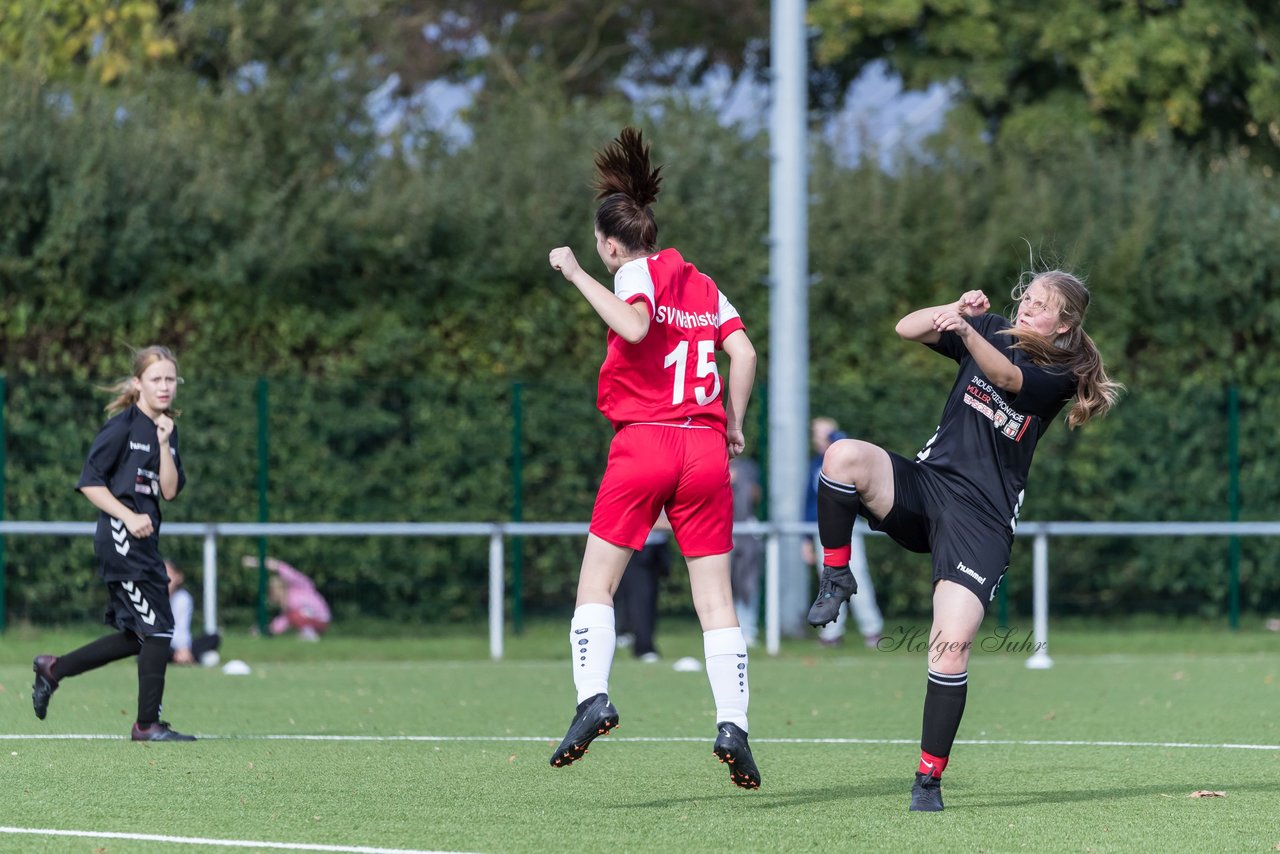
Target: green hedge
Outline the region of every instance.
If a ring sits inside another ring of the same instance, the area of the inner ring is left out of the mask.
[[[257,519],[257,377],[270,378],[270,507],[272,520],[472,520],[510,517],[513,386],[523,386],[524,519],[584,521],[603,462],[609,430],[592,406],[605,331],[589,307],[545,262],[549,248],[567,243],[592,268],[590,152],[628,120],[644,125],[669,176],[657,208],[661,236],[714,276],[742,311],[768,374],[767,143],[677,101],[640,116],[620,101],[496,98],[473,111],[474,143],[456,147],[426,133],[405,143],[404,155],[375,155],[368,133],[326,138],[318,129],[269,124],[281,92],[206,91],[159,78],[136,90],[55,89],[9,74],[0,75],[0,344],[6,381],[6,519],[92,519],[71,488],[106,401],[98,386],[126,371],[126,344],[169,343],[181,357],[184,450],[193,479],[170,519],[249,521]],[[838,417],[852,433],[909,454],[930,434],[953,372],[944,359],[895,339],[893,322],[906,311],[982,286],[1000,307],[1033,247],[1038,261],[1062,262],[1089,276],[1095,298],[1088,326],[1128,394],[1112,417],[1073,433],[1055,426],[1035,464],[1025,519],[1214,520],[1227,518],[1225,390],[1240,389],[1243,518],[1272,519],[1279,504],[1273,458],[1280,359],[1271,340],[1280,321],[1273,260],[1280,255],[1274,182],[1231,157],[1205,164],[1171,147],[1066,151],[1051,160],[1008,155],[968,139],[942,139],[927,163],[843,168],[815,145],[811,215],[811,407]],[[363,614],[414,625],[483,615],[486,553],[483,541],[413,541],[282,540],[271,547],[318,578],[344,620]],[[1222,613],[1225,540],[1066,540],[1053,544],[1053,603],[1062,611]],[[9,619],[48,622],[79,618],[98,606],[88,542],[9,537],[6,547]],[[580,543],[539,539],[524,544],[526,607],[566,608],[578,569]],[[890,550],[874,556],[889,612],[922,610],[928,575],[916,558]],[[1267,541],[1245,540],[1242,565],[1246,608],[1265,611],[1280,589]],[[257,581],[235,562],[251,543],[224,545],[225,605],[231,618],[248,620]],[[188,565],[198,564],[198,542],[175,540],[165,546]],[[1014,605],[1026,607],[1030,585],[1015,571]]]
[[[271,521],[487,521],[513,518],[513,385],[450,392],[425,382],[277,380],[268,383],[268,503]],[[1045,439],[1029,484],[1024,520],[1200,521],[1228,519],[1226,390],[1218,386],[1184,396],[1134,390],[1109,419],[1074,433],[1057,424]],[[487,606],[487,541],[483,538],[369,538],[277,538],[269,549],[314,575],[341,618],[376,617],[409,626],[456,620],[482,620]],[[1227,542],[1224,538],[1062,538],[1052,540],[1052,600],[1055,612],[1221,614],[1226,608]],[[75,384],[11,381],[7,403],[6,517],[90,521],[95,513],[72,489],[104,397]],[[251,380],[202,383],[190,378],[182,390],[180,429],[189,487],[168,510],[168,521],[257,521],[257,383]],[[592,385],[521,384],[522,517],[527,521],[583,521],[588,519],[611,432],[594,408]],[[96,610],[100,597],[88,538],[14,537],[6,542],[9,619],[41,623],[75,621]],[[909,456],[927,438],[951,377],[944,375],[904,397],[902,385],[838,387],[827,410],[853,431]],[[523,607],[531,612],[556,610],[572,600],[581,549],[580,538],[537,538],[523,543]],[[928,560],[873,538],[869,548],[881,604],[889,615],[918,615],[928,600]],[[1267,465],[1256,463],[1273,410],[1245,406],[1241,417],[1243,518],[1270,519],[1277,487]],[[220,542],[221,607],[232,622],[251,621],[258,577],[240,566],[240,555],[256,553],[256,540]],[[1280,591],[1269,540],[1242,540],[1243,603],[1248,610],[1264,610]],[[1008,585],[1015,611],[1030,610],[1030,546],[1019,540]],[[200,539],[170,536],[164,548],[191,571],[200,566]]]

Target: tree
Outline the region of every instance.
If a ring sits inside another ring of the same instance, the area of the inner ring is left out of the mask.
[[[383,48],[400,77],[401,95],[412,93],[423,81],[444,77],[463,79],[483,74],[487,81],[526,93],[536,88],[545,69],[552,69],[556,84],[573,94],[599,95],[612,87],[622,75],[635,82],[671,83],[697,79],[710,67],[719,63],[737,71],[750,64],[754,53],[767,45],[770,6],[763,0],[671,0],[661,3],[626,0],[525,0],[515,3],[486,0],[415,0],[394,4],[388,12],[395,15],[395,35]]]
[[[1251,0],[1064,0],[1060,2],[970,0],[814,0],[810,19],[818,29],[816,61],[827,72],[828,94],[843,87],[871,59],[883,59],[913,87],[953,80],[961,86],[961,100],[985,121],[986,129],[1003,142],[1043,151],[1065,136],[1138,137],[1150,139],[1166,134],[1194,144],[1219,138],[1274,152],[1280,141],[1280,67],[1277,63],[1280,7]]]
[[[87,72],[103,83],[112,83],[132,71],[147,68],[172,56],[176,46],[163,30],[159,5],[152,0],[45,0],[39,3],[8,2],[0,16],[0,62],[23,65],[36,70],[45,78],[59,78]]]

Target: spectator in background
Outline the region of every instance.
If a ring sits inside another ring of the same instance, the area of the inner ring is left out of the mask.
[[[269,583],[269,601],[283,610],[268,624],[271,635],[278,635],[295,628],[303,640],[316,641],[329,625],[331,617],[329,606],[310,578],[285,562],[268,556],[265,560],[265,568],[274,574]],[[245,556],[242,563],[249,568],[257,568],[260,562],[256,556]]]
[[[222,637],[216,633],[202,635],[196,638],[192,638],[191,627],[194,610],[193,596],[184,588],[185,574],[172,561],[165,559],[164,564],[169,577],[169,588],[170,605],[174,618],[174,630],[170,645],[171,649],[170,660],[172,664],[189,665],[198,662],[203,665],[212,667],[219,663],[220,657],[218,651]]]
[[[653,639],[656,631],[658,597],[661,580],[669,574],[671,562],[668,543],[671,527],[664,511],[655,523],[642,548],[632,554],[614,595],[619,648],[631,645],[634,657],[645,663],[655,663],[661,659]]]
[[[837,646],[843,643],[849,606],[851,606],[866,646],[875,649],[880,640],[884,622],[875,597],[875,591],[867,569],[865,553],[860,540],[856,540],[858,548],[853,549],[850,565],[857,592],[849,601],[849,605],[842,605],[837,620],[819,630],[819,642],[825,646]],[[808,522],[817,522],[818,481],[822,468],[824,455],[833,442],[847,437],[833,418],[819,416],[813,419],[811,426],[811,440],[815,453],[811,460],[804,518]],[[822,548],[816,540],[804,539],[802,543],[802,555],[806,564],[814,566],[820,578],[823,567],[816,557]]]
[[[731,580],[735,609],[748,647],[755,646],[758,638],[760,595],[760,582],[764,561],[764,546],[762,536],[755,534],[740,534],[735,529],[731,559]],[[730,481],[733,494],[734,522],[758,522],[757,510],[761,495],[759,465],[748,457],[739,456],[730,461]]]

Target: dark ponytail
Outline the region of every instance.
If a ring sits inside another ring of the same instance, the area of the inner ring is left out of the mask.
[[[598,190],[597,199],[602,200],[595,215],[595,228],[606,238],[614,238],[630,253],[647,253],[657,248],[657,225],[651,207],[657,198],[661,183],[661,166],[653,168],[650,161],[650,148],[643,143],[641,131],[625,126],[618,137],[597,154],[595,161],[596,178],[593,186]]]

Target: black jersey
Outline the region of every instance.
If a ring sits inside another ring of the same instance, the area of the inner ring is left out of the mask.
[[[108,420],[92,442],[76,490],[89,486],[104,486],[123,504],[135,512],[150,515],[154,530],[150,537],[140,540],[129,534],[122,521],[100,511],[95,536],[95,551],[103,579],[107,581],[137,580],[157,576],[167,578],[158,547],[158,538],[161,525],[160,452],[155,423],[134,405]],[[169,438],[169,449],[177,471],[179,492],[185,484],[185,475],[178,449],[178,430],[175,424]]]
[[[967,320],[974,329],[1022,370],[1022,388],[1015,396],[1000,389],[982,372],[957,333],[943,332],[938,342],[927,346],[959,362],[958,375],[942,414],[938,429],[915,459],[939,472],[956,486],[961,498],[978,510],[1011,529],[1015,527],[1031,462],[1038,440],[1076,390],[1076,380],[1070,372],[1036,366],[1024,352],[1011,346],[1017,339],[999,332],[1012,326],[1009,321],[1000,315],[988,314]]]

